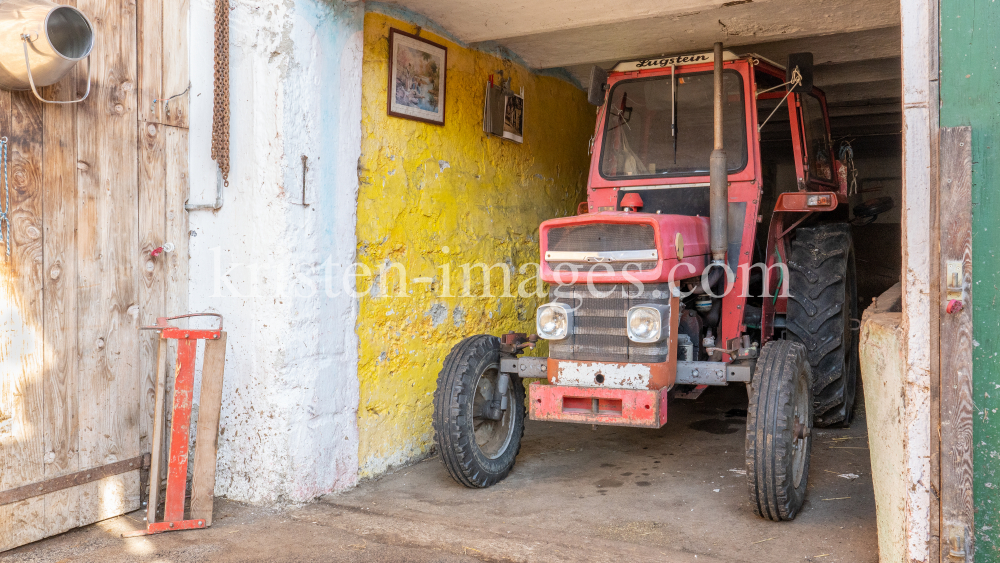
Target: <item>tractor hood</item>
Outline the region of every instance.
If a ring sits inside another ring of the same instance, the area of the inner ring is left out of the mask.
[[[602,212],[544,221],[540,227],[541,280],[551,284],[657,282],[677,281],[700,275],[710,260],[709,221],[707,217],[629,212]]]

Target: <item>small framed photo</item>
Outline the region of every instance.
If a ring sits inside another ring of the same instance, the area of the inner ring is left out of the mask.
[[[505,95],[504,115],[503,138],[509,139],[519,143],[523,143],[523,110],[524,108],[523,95],[511,94]]]
[[[445,118],[445,97],[447,54],[446,47],[404,32],[391,27],[389,35],[389,77],[387,110],[389,115],[443,126]]]

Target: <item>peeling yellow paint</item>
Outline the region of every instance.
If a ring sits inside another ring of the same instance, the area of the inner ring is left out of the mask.
[[[595,112],[583,91],[558,78],[537,75],[510,61],[460,46],[423,30],[420,36],[448,47],[448,60],[444,127],[386,116],[388,37],[390,26],[413,34],[416,26],[376,13],[367,13],[364,27],[362,153],[359,163],[358,261],[375,271],[374,282],[358,279],[358,291],[373,290],[360,298],[358,315],[360,400],[358,418],[360,475],[373,476],[426,452],[432,443],[432,397],[441,363],[453,345],[466,336],[483,333],[500,334],[507,331],[534,332],[534,310],[542,299],[533,297],[465,297],[463,264],[507,264],[513,272],[511,291],[516,295],[519,284],[533,294],[538,260],[538,225],[546,219],[572,214],[585,196],[588,140],[593,131]],[[524,88],[524,145],[487,136],[482,130],[483,99],[488,75],[502,69],[512,80],[513,90]],[[493,296],[503,295],[501,270],[493,269],[489,285]],[[483,277],[478,269],[472,269],[470,295],[482,295]]]

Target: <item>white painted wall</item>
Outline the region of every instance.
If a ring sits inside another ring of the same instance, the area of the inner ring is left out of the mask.
[[[356,301],[347,295],[326,296],[324,279],[325,263],[349,264],[354,261],[357,184],[356,167],[360,149],[363,4],[340,1],[230,0],[231,172],[222,210],[190,212],[190,310],[224,314],[229,345],[225,374],[216,494],[254,503],[302,502],[356,484],[358,471]],[[210,157],[213,86],[213,2],[196,0],[191,11],[191,203],[213,203],[218,169]],[[302,206],[302,155],[308,156],[306,206]]]

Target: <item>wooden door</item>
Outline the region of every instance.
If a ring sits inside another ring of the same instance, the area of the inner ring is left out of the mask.
[[[93,89],[83,104],[42,104],[29,92],[0,92],[0,136],[9,139],[10,255],[0,243],[0,551],[140,508],[139,466],[143,454],[149,452],[155,356],[154,335],[137,330],[158,315],[186,313],[187,218],[183,207],[187,192],[187,99],[173,100],[170,119],[155,100],[182,92],[187,84],[187,1],[63,0],[80,8],[93,23],[97,42],[91,56]],[[57,85],[43,89],[43,97],[66,100],[84,93],[87,67],[83,64]],[[177,249],[154,258],[149,251],[171,241]],[[0,202],[6,197],[0,175]]]
[[[934,489],[939,492],[939,514],[930,517],[939,520],[934,527],[939,531],[940,562],[973,561],[974,549],[975,511],[973,501],[973,420],[975,409],[973,398],[972,265],[972,132],[970,127],[940,128],[939,155],[939,266],[940,278],[938,287],[940,350],[939,381],[936,396],[938,450],[932,458],[940,466]],[[938,554],[932,554],[934,560],[938,560]]]

